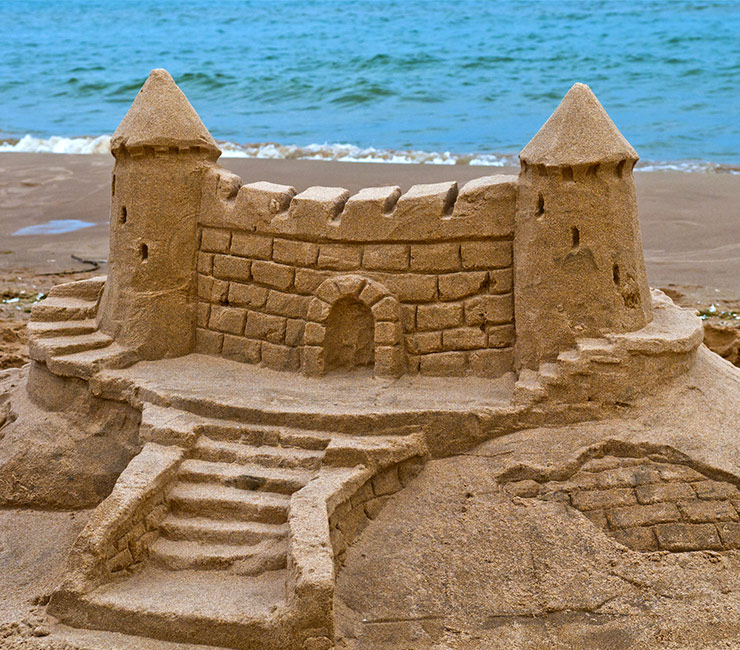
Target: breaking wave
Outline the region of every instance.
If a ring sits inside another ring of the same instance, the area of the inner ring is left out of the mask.
[[[382,149],[341,143],[298,145],[286,145],[270,142],[241,144],[225,141],[219,141],[223,158],[237,158],[299,160],[409,164],[470,165],[501,167],[519,166],[517,155],[508,153],[462,153],[409,150]],[[21,138],[0,140],[0,152],[50,153],[65,154],[110,154],[110,135],[72,137],[53,136],[47,139],[26,135]],[[637,166],[638,171],[669,171],[740,174],[740,166],[729,165],[697,160],[675,161],[640,161]]]

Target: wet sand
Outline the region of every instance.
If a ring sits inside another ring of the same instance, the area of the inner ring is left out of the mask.
[[[72,260],[71,255],[90,260],[104,260],[107,256],[109,183],[113,159],[108,156],[0,153],[0,271],[28,274],[85,270],[88,266]],[[740,306],[740,175],[669,172],[636,173],[644,249],[651,286],[673,289],[683,304],[705,306],[714,303],[725,310]],[[480,176],[502,173],[516,173],[517,169],[476,166],[409,165],[279,160],[223,159],[222,165],[240,175],[244,182],[264,180],[293,185],[299,191],[311,185],[343,186],[354,192],[365,186],[399,184],[404,190],[414,184],[455,180],[460,184]],[[75,219],[92,222],[94,226],[63,234],[11,236],[19,229],[53,220]]]

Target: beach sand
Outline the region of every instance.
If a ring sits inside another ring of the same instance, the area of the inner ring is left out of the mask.
[[[0,305],[0,355],[6,354],[6,366],[22,362],[24,341],[21,322],[27,318],[32,300],[54,284],[106,271],[108,248],[108,209],[113,159],[109,156],[7,153],[0,155],[0,296],[21,298],[18,303]],[[681,305],[703,310],[715,304],[718,313],[740,309],[740,175],[708,173],[646,172],[635,174],[645,255],[650,285],[665,290]],[[399,185],[404,191],[414,184],[455,180],[461,185],[474,178],[495,174],[517,174],[516,168],[457,165],[417,165],[224,158],[220,164],[239,175],[245,183],[263,180],[292,185],[299,191],[313,185],[342,186],[354,193],[366,186]],[[12,235],[20,229],[54,220],[81,220],[95,225],[63,234]],[[729,326],[733,333],[717,335],[723,345],[737,345],[740,322],[716,321],[719,328]],[[74,261],[73,257],[99,262],[98,266]]]

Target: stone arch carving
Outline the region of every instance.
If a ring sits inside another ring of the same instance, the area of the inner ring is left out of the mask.
[[[304,335],[304,346],[302,352],[302,368],[304,373],[310,375],[322,375],[327,371],[325,348],[327,323],[333,307],[339,300],[354,300],[366,306],[372,314],[374,323],[374,375],[399,377],[405,371],[405,361],[403,332],[401,322],[401,307],[399,301],[387,288],[377,281],[355,274],[348,274],[330,278],[324,281],[317,289],[314,297],[309,304],[308,319]]]

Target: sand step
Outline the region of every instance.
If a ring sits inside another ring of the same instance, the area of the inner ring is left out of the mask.
[[[107,276],[99,276],[57,285],[51,288],[49,292],[49,297],[54,297],[75,298],[88,301],[93,301],[97,302],[104,288]]]
[[[86,319],[88,320],[70,321],[30,321],[27,326],[27,332],[30,339],[40,339],[82,335],[91,333],[96,331],[97,325],[95,319]]]
[[[201,437],[194,447],[191,453],[192,457],[199,460],[226,463],[256,464],[268,467],[316,469],[320,467],[323,456],[323,452],[295,447],[275,447],[267,445],[255,446],[234,442],[215,441],[206,437]]]
[[[31,316],[31,320],[36,321],[58,321],[83,320],[94,318],[97,312],[97,302],[65,297],[49,297],[33,305]]]
[[[281,524],[287,521],[290,503],[289,495],[264,492],[257,492],[214,484],[180,482],[169,492],[168,501],[171,511],[175,514],[189,513],[197,516],[236,519],[276,524]]]
[[[47,362],[47,366],[51,372],[58,375],[78,377],[84,379],[89,379],[102,368],[124,368],[136,362],[138,356],[133,352],[122,347],[115,342],[103,348],[49,358]]]
[[[112,581],[70,602],[52,602],[51,608],[55,615],[63,615],[65,624],[87,628],[95,621],[95,628],[139,635],[165,641],[254,650],[273,650],[277,647],[288,647],[275,640],[275,610],[283,610],[286,603],[285,570],[253,577],[238,575],[230,571],[168,571],[149,563],[144,569],[124,579]],[[131,650],[151,647],[148,640],[139,638],[142,643],[130,645]],[[113,643],[110,647],[121,648],[120,644]],[[87,643],[80,647],[93,647]]]
[[[31,339],[29,343],[29,356],[36,361],[45,362],[51,357],[66,355],[105,347],[113,341],[111,337],[98,331],[72,336],[64,336],[53,338]]]
[[[150,559],[158,566],[174,570],[223,570],[233,567],[240,575],[256,575],[269,571],[279,570],[286,567],[287,557],[287,540],[270,540],[254,545],[216,544],[193,541],[183,541],[160,538],[150,548]]]
[[[289,495],[305,486],[316,473],[309,470],[293,468],[267,467],[253,463],[245,464],[216,462],[193,459],[188,459],[181,464],[179,470],[179,478],[185,482],[196,482],[215,483],[246,490],[255,490],[280,493]]]
[[[260,522],[233,520],[222,520],[205,517],[196,517],[178,516],[170,514],[160,525],[160,533],[163,538],[173,540],[196,541],[220,544],[253,545],[268,540],[277,540],[287,538],[288,528],[286,524],[272,524]]]
[[[240,442],[256,446],[265,445],[289,447],[298,447],[313,450],[322,450],[326,448],[331,440],[331,433],[326,432],[271,426],[247,424],[225,421],[218,423],[209,423],[202,426],[202,431],[205,435],[214,440]]]

